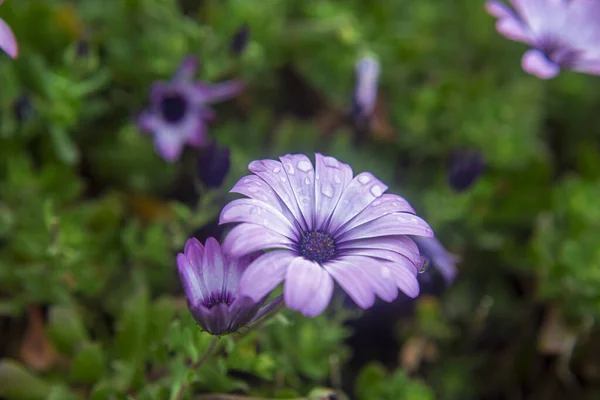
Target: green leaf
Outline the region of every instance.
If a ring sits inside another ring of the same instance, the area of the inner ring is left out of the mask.
[[[78,161],[80,156],[79,151],[65,129],[57,125],[50,125],[50,134],[55,151],[59,159],[67,165],[74,165]]]
[[[47,329],[48,334],[57,349],[64,354],[71,355],[76,347],[89,339],[88,334],[84,326],[79,312],[72,306],[61,306],[57,305],[51,307],[49,311],[49,319]]]
[[[51,388],[51,386],[32,374],[23,366],[20,363],[10,360],[5,359],[0,362],[0,397],[10,400],[44,400]]]
[[[370,363],[361,369],[361,370],[355,384],[355,393],[358,399],[363,400],[377,400],[381,399],[380,395],[382,386],[386,380],[387,373],[383,365],[376,363]]]
[[[96,343],[91,343],[87,344],[84,344],[76,353],[71,365],[71,380],[76,383],[91,384],[95,383],[103,376],[105,363],[105,357],[102,349],[100,345]]]

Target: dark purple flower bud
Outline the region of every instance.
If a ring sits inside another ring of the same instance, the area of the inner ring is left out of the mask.
[[[472,149],[457,149],[452,151],[448,164],[448,181],[450,186],[457,192],[461,192],[471,187],[485,170],[485,164],[483,156],[480,151]]]
[[[15,99],[12,105],[14,115],[16,119],[19,123],[23,123],[30,119],[34,114],[35,112],[28,96],[26,95],[22,95]]]
[[[239,295],[238,286],[242,274],[255,257],[249,256],[228,259],[224,257],[220,246],[216,239],[208,238],[204,246],[194,238],[187,240],[183,253],[177,254],[177,261],[180,280],[186,295],[189,308],[196,322],[205,330],[214,335],[221,335],[234,332],[264,316],[282,301],[281,296],[262,308],[265,298],[255,301],[248,297]]]
[[[452,283],[457,273],[456,264],[460,261],[459,257],[447,251],[440,241],[435,238],[431,238],[414,236],[412,239],[417,244],[421,256],[424,257],[429,264],[436,268],[442,276],[447,284]]]
[[[236,55],[240,55],[245,49],[248,43],[249,35],[250,33],[249,26],[245,23],[236,31],[231,40],[231,50],[232,54]]]
[[[220,187],[229,172],[230,164],[230,152],[228,148],[219,148],[215,142],[201,150],[198,159],[198,174],[201,181],[209,188],[216,188]]]
[[[84,39],[80,39],[77,43],[76,48],[76,53],[77,57],[84,58],[89,56],[90,52],[90,47],[88,42]]]
[[[174,162],[179,158],[186,144],[196,147],[204,147],[208,143],[206,122],[215,118],[215,113],[207,105],[213,102],[223,101],[239,94],[243,88],[243,84],[237,81],[230,81],[214,85],[210,85],[192,80],[199,64],[193,57],[188,57],[183,62],[171,81],[154,83],[151,89],[151,107],[139,116],[138,123],[142,130],[152,132],[158,154],[168,162]]]

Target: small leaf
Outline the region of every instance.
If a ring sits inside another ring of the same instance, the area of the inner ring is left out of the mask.
[[[372,363],[362,368],[362,369],[356,381],[355,388],[355,393],[358,399],[363,400],[380,400],[381,387],[386,380],[386,369],[380,364],[376,363]]]
[[[104,354],[99,344],[94,343],[90,343],[82,346],[77,352],[71,364],[71,380],[76,383],[91,384],[95,383],[103,376],[105,360]]]
[[[57,125],[50,125],[50,134],[54,148],[59,159],[63,162],[68,165],[74,165],[78,161],[80,156],[79,151],[69,136],[65,129]]]
[[[0,362],[0,397],[10,400],[44,400],[51,388],[51,386],[29,372],[20,364],[11,360],[5,359]]]
[[[71,355],[76,347],[83,342],[88,340],[88,335],[80,315],[74,307],[68,306],[54,306],[49,310],[48,334],[59,352],[64,354]]]

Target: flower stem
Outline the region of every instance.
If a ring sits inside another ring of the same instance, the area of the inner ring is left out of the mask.
[[[189,366],[189,369],[195,369],[199,368],[202,364],[212,356],[217,348],[221,338],[220,336],[213,336],[210,343],[208,347],[202,356],[194,363]],[[183,382],[173,399],[177,400],[181,400],[184,393],[188,386],[187,382]]]

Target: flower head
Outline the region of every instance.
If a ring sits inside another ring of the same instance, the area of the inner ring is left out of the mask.
[[[209,85],[192,80],[197,68],[197,61],[189,56],[182,64],[180,68],[171,81],[154,83],[151,89],[151,108],[142,113],[139,119],[140,128],[153,133],[156,148],[159,155],[171,163],[179,158],[186,143],[196,147],[204,147],[207,143],[206,121],[215,119],[214,111],[207,107],[208,103],[220,101],[230,98],[238,94],[242,89],[242,84],[236,81],[231,81],[214,85]]]
[[[224,207],[220,216],[220,223],[239,222],[226,237],[223,246],[225,252],[234,257],[264,249],[274,249],[258,257],[247,269],[240,282],[240,293],[256,299],[262,298],[284,280],[284,301],[289,308],[302,312],[306,316],[316,316],[326,308],[332,295],[335,280],[348,294],[359,307],[368,308],[374,303],[376,295],[388,302],[397,298],[398,288],[410,297],[416,297],[420,291],[416,276],[422,262],[417,246],[407,235],[433,236],[433,232],[425,221],[415,215],[414,210],[404,198],[391,194],[384,194],[388,187],[369,172],[363,172],[354,177],[351,167],[334,158],[316,154],[316,169],[306,155],[297,154],[280,157],[281,161],[269,160],[252,161],[248,169],[254,173],[239,180],[231,191],[245,195],[250,199],[236,199]]]
[[[441,242],[435,238],[415,237],[413,238],[418,247],[421,255],[439,271],[447,284],[451,284],[457,274],[456,265],[460,260],[459,257],[447,251]]]
[[[8,25],[4,20],[0,18],[0,49],[7,53],[10,57],[14,59],[18,56],[18,46],[14,35],[11,29]],[[4,0],[0,0],[0,4],[2,4]]]
[[[486,9],[490,14],[498,19],[496,26],[498,31],[507,38],[528,44],[534,48],[527,51],[522,58],[522,66],[525,71],[544,79],[548,79],[557,75],[562,67],[585,73],[600,75],[600,3],[596,0],[510,0],[515,11],[499,0],[489,0],[486,4]]]
[[[219,243],[213,238],[208,238],[204,247],[196,238],[191,238],[186,243],[183,254],[178,254],[177,261],[180,279],[186,295],[189,308],[194,318],[200,326],[211,334],[218,335],[234,332],[264,315],[272,306],[275,302],[261,309],[264,299],[255,301],[248,297],[239,295],[238,284],[241,275],[254,258],[248,256],[237,259],[224,259]]]

